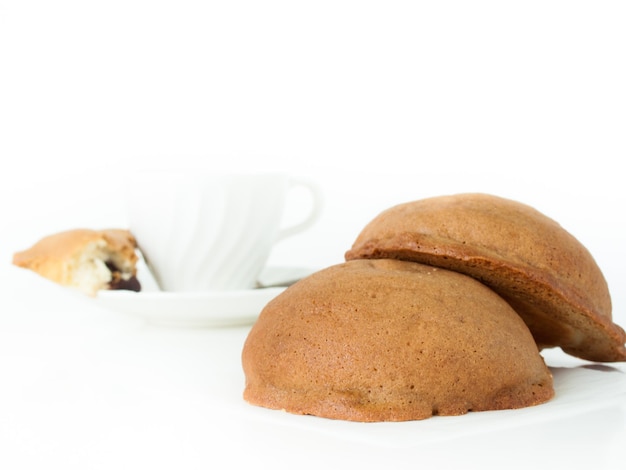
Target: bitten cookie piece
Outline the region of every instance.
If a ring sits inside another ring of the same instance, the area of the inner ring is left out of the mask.
[[[390,258],[417,262],[449,269],[472,276],[489,286],[509,302],[527,324],[540,348],[559,347],[571,355],[592,361],[607,362],[626,360],[626,334],[621,327],[613,323],[611,299],[605,278],[589,251],[575,238],[556,222],[533,208],[518,202],[486,194],[459,194],[425,199],[394,206],[375,217],[362,231],[345,257],[349,260],[364,258]]]
[[[136,275],[136,265],[138,258],[136,251],[137,246],[136,241],[129,231],[120,229],[111,229],[99,231],[86,229],[76,229],[50,235],[42,239],[28,249],[14,254],[13,265],[29,269],[52,281],[65,286],[76,288],[91,296],[95,295],[99,290],[118,289],[140,291],[141,287]]]
[[[508,304],[490,289],[468,276],[416,263],[393,260],[356,260],[326,268],[296,283],[267,304],[249,333],[242,352],[242,362],[246,380],[243,398],[251,404],[292,413],[363,422],[420,420],[436,415],[458,415],[473,411],[521,408],[547,402],[554,394],[552,377],[526,325]]]

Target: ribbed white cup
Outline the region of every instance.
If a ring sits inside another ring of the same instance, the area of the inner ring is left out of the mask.
[[[148,172],[137,176],[129,188],[127,201],[129,228],[135,237],[161,289],[167,291],[221,291],[253,288],[275,242],[281,239],[301,232],[311,226],[318,217],[321,206],[321,197],[318,189],[314,183],[281,173],[233,173]],[[286,199],[293,186],[303,186],[311,192],[313,199],[312,207],[302,221],[292,227],[281,227]]]

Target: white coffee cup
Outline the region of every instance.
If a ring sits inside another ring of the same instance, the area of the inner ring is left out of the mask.
[[[313,182],[277,172],[162,172],[143,173],[135,177],[129,185],[127,200],[129,229],[134,235],[160,290],[181,292],[240,290],[254,288],[275,243],[309,228],[318,218],[322,204],[321,192]],[[311,192],[312,202],[307,213],[294,225],[283,227],[284,210],[291,189],[300,186]]]

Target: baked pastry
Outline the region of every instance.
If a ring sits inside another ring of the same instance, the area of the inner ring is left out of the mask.
[[[118,289],[140,291],[141,287],[136,275],[136,264],[138,260],[136,240],[128,230],[112,229],[99,231],[86,229],[76,229],[50,235],[40,240],[28,249],[14,254],[13,264],[33,271],[48,279],[62,285],[79,289],[89,295],[95,295],[99,290]]]
[[[419,420],[435,415],[458,415],[473,411],[521,408],[547,402],[554,394],[552,378],[526,325],[504,300],[481,283],[465,275],[416,263],[393,260],[354,260],[321,270],[294,284],[267,304],[249,333],[241,353],[245,380],[244,399],[253,405],[328,418],[363,422]]]
[[[527,324],[540,348],[559,347],[571,355],[592,361],[609,362],[626,360],[626,334],[621,327],[613,323],[611,299],[605,278],[589,251],[576,239],[556,222],[533,208],[518,202],[486,194],[459,194],[425,199],[398,205],[379,214],[361,232],[345,256],[347,260],[363,258],[389,258],[419,262],[452,270],[472,276],[489,286],[509,302]]]

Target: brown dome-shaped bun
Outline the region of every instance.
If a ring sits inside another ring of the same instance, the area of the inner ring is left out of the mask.
[[[611,300],[605,278],[592,256],[584,246],[556,222],[534,209],[518,202],[483,194],[461,194],[432,198],[401,204],[382,212],[364,228],[346,255],[347,260],[362,258],[390,258],[413,261],[441,267],[467,274],[485,283],[506,299],[526,322],[540,348],[558,346],[571,355],[594,361],[626,361],[625,330],[612,322]]]
[[[290,412],[353,421],[399,421],[425,419],[433,415],[457,415],[472,411],[519,408],[543,403],[554,395],[552,378],[526,325],[507,303],[490,289],[468,276],[416,263],[393,260],[357,260],[329,267],[298,282],[267,304],[249,334],[241,354],[246,380],[244,398],[251,404]]]

